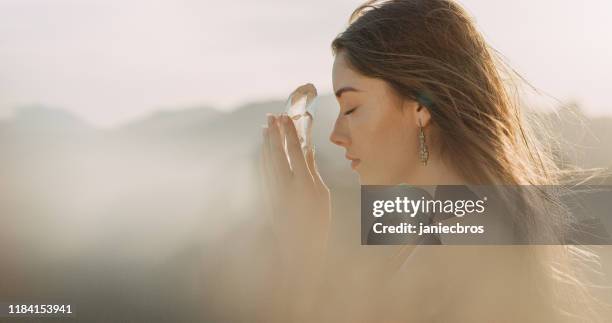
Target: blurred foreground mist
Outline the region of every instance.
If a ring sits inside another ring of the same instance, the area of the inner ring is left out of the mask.
[[[0,206],[2,218],[0,240],[0,300],[8,302],[63,301],[73,304],[79,320],[104,322],[117,321],[177,322],[194,320],[212,322],[251,321],[257,310],[268,305],[269,298],[261,294],[274,264],[274,240],[268,233],[268,222],[261,205],[258,172],[259,145],[266,112],[281,113],[285,102],[272,101],[246,105],[230,112],[220,112],[211,108],[196,108],[163,112],[113,129],[99,130],[61,110],[28,106],[18,110],[13,118],[0,122]],[[392,247],[362,248],[359,244],[359,188],[357,178],[344,158],[344,150],[329,143],[328,137],[338,110],[334,97],[324,95],[320,100],[313,132],[319,167],[332,191],[334,217],[335,261],[348,263],[365,254],[369,257],[384,257]],[[586,118],[575,105],[568,105],[545,117],[553,126],[553,136],[561,142],[560,153],[566,161],[585,167],[612,167],[612,118]]]

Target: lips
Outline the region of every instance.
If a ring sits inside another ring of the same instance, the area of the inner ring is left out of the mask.
[[[349,154],[345,155],[346,159],[351,160],[351,168],[354,169],[359,165],[360,161],[360,159],[350,156],[348,155]]]

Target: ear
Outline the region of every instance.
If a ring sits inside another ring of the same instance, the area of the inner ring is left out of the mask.
[[[430,111],[428,107],[419,103],[418,102],[418,107],[415,112],[416,112],[417,116],[416,115],[417,126],[427,127],[431,121],[431,116]]]
[[[431,121],[431,115],[428,107],[416,101],[410,100],[404,100],[404,111],[408,112],[411,116],[413,121],[417,127],[427,127]]]

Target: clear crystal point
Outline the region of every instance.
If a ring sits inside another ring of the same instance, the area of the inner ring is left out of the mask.
[[[286,113],[294,122],[301,145],[302,151],[305,152],[312,145],[311,141],[311,129],[314,116],[314,109],[313,102],[317,95],[317,91],[313,84],[307,83],[296,88],[290,95],[287,101],[286,108]]]

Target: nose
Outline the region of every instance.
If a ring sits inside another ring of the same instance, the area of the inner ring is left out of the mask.
[[[350,144],[350,136],[348,126],[345,121],[341,118],[337,118],[335,122],[334,127],[329,139],[333,143],[340,146],[344,147],[348,147]]]

